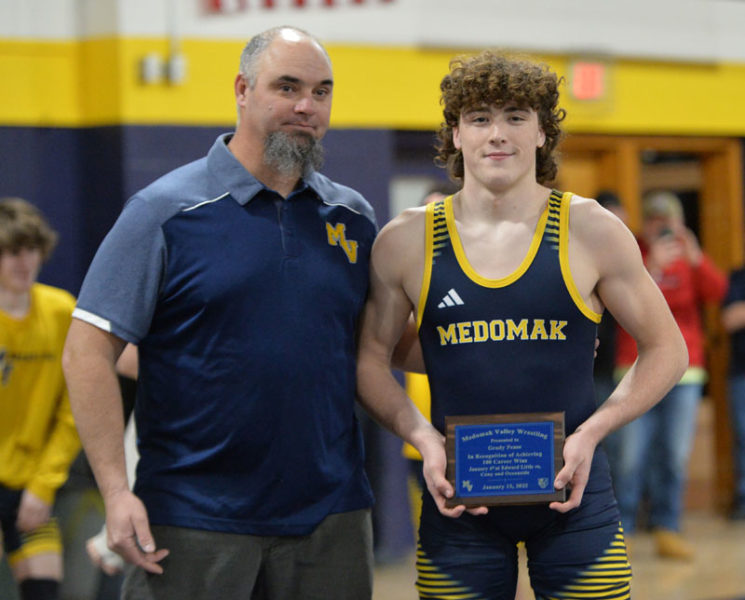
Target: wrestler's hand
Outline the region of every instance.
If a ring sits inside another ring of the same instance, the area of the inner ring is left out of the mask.
[[[52,506],[47,503],[26,488],[22,494],[17,516],[16,525],[19,531],[24,532],[29,532],[34,530],[45,524],[50,519]]]
[[[566,438],[563,450],[564,466],[557,475],[554,482],[554,487],[559,490],[567,487],[570,491],[569,496],[565,502],[553,502],[549,504],[549,508],[561,513],[565,513],[579,506],[581,502],[589,477],[591,466],[596,444],[589,437],[584,435],[580,427],[572,434]]]
[[[427,487],[435,502],[438,509],[443,515],[453,518],[458,518],[465,512],[475,515],[484,515],[489,511],[486,506],[475,507],[467,509],[463,504],[450,508],[445,505],[447,499],[452,498],[455,490],[445,476],[447,461],[444,445],[444,437],[437,432],[437,438],[432,437],[418,448],[423,458],[423,474]]]
[[[146,509],[138,497],[128,490],[123,490],[105,498],[107,520],[106,520],[108,547],[121,556],[124,560],[142,568],[150,573],[163,574],[163,568],[158,563],[170,553],[167,549],[156,549],[156,545],[150,529]]]

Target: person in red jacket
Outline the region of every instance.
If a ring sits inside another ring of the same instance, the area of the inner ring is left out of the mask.
[[[675,194],[667,191],[655,191],[647,194],[643,201],[643,227],[639,243],[647,269],[660,288],[685,339],[689,355],[689,366],[681,380],[656,406],[617,432],[618,455],[610,461],[625,534],[634,533],[638,508],[643,494],[647,495],[649,502],[648,526],[652,530],[658,555],[687,560],[693,559],[693,547],[680,535],[680,521],[689,456],[695,429],[698,406],[706,378],[704,354],[704,332],[701,319],[701,308],[704,303],[719,303],[726,293],[727,281],[724,274],[701,249],[695,235],[685,224],[681,202]],[[616,377],[622,376],[636,360],[636,346],[631,337],[619,328],[616,364]]]

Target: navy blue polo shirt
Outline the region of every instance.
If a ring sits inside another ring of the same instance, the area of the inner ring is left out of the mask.
[[[146,505],[151,523],[255,535],[307,535],[328,514],[369,507],[373,499],[364,471],[361,433],[355,417],[355,329],[368,290],[369,254],[377,229],[372,209],[359,193],[312,172],[287,199],[268,189],[247,172],[226,147],[229,135],[219,137],[207,156],[167,174],[132,197],[98,251],[83,284],[74,316],[139,345],[140,359],[136,416],[140,456],[135,491]]]

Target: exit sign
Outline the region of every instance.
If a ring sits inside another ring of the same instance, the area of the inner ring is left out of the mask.
[[[570,85],[570,92],[573,98],[577,100],[600,100],[604,99],[607,93],[608,84],[607,79],[608,67],[606,63],[601,61],[585,60],[576,60],[571,64],[569,81]]]

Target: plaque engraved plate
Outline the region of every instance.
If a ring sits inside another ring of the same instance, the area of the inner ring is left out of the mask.
[[[459,416],[446,417],[447,478],[455,489],[455,495],[445,503],[447,507],[460,505],[471,506],[522,505],[565,501],[566,490],[556,490],[552,484],[563,463],[562,452],[565,433],[563,412]]]

